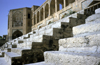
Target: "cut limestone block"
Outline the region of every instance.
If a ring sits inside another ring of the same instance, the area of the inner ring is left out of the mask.
[[[100,47],[96,46],[90,47],[75,47],[69,48],[65,48],[61,46],[59,47],[59,51],[68,52],[83,53],[92,53],[90,54],[95,53],[100,53],[99,49],[100,51],[99,47],[100,49]],[[97,50],[98,50],[98,51],[97,52]]]
[[[100,19],[100,13],[96,14],[94,14],[90,16],[85,20],[87,24],[88,23],[94,21],[97,19]]]
[[[92,22],[85,24],[73,27],[73,35],[76,35],[86,33],[93,32],[100,31],[100,22],[98,21],[96,22]]]
[[[29,50],[31,49],[29,49],[25,48],[27,49],[24,48],[24,49],[18,48],[12,48],[11,51],[12,52],[16,53],[20,55],[22,55],[23,50],[25,53],[25,49],[26,51]]]
[[[44,62],[39,62],[37,63],[25,64],[23,65],[50,65]]]
[[[80,53],[66,52],[53,51],[49,52],[50,51],[44,53],[44,55],[46,64],[47,63],[53,63],[55,65],[99,65],[100,63],[100,54],[94,54]]]
[[[81,37],[77,36],[79,37],[73,37],[61,39],[59,41],[59,46],[63,46],[65,48],[78,47],[89,47],[96,46],[100,46],[100,42],[99,44],[100,40],[100,32],[93,34],[89,35],[91,34],[88,35],[88,34],[84,36],[79,36]]]
[[[20,59],[21,55],[15,54],[17,53],[9,52],[5,52],[5,56],[4,57],[8,64],[11,65],[12,65],[13,61],[13,59]],[[17,62],[22,62],[20,60]]]
[[[5,57],[0,57],[0,65],[9,65],[5,59],[3,58]]]
[[[5,51],[1,51],[0,56],[0,57],[4,57]]]
[[[65,48],[76,47],[82,47],[86,46],[86,45],[88,42],[87,38],[86,40],[85,37],[71,37],[73,38],[69,38],[61,39],[59,41],[59,47],[62,46]]]
[[[95,12],[96,14],[100,13],[100,8],[99,8],[95,10]]]

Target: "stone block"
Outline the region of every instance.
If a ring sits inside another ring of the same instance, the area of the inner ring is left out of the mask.
[[[100,8],[99,8],[95,10],[95,12],[96,14],[100,14]]]
[[[95,21],[95,20],[100,18],[100,13],[96,14],[94,14],[88,17],[85,21],[87,23]]]
[[[100,46],[100,42],[99,44],[100,40],[100,33],[96,34],[96,32],[94,35],[90,35],[86,36],[86,39],[88,39],[88,46]]]
[[[7,52],[11,52],[11,48],[9,48],[8,47]]]
[[[98,54],[94,54],[80,53],[66,52],[53,51],[51,52],[47,51],[49,52],[45,52],[44,55],[46,64],[47,63],[53,63],[55,65],[99,65],[100,61],[100,55]]]
[[[98,53],[97,50],[99,50],[97,46],[89,47],[75,47],[69,48],[65,48],[61,46],[59,47],[59,51],[68,52],[83,53],[87,53],[87,54],[89,53],[93,54],[94,53]]]
[[[37,63],[25,64],[26,65],[49,65],[47,63],[43,62],[39,62]]]
[[[19,58],[19,60],[21,56],[15,53],[11,52],[5,52],[5,56],[4,57],[6,61],[7,61],[9,65],[13,65],[14,61],[14,60]],[[21,62],[20,59],[19,62]],[[17,62],[16,63],[17,65]]]
[[[17,46],[18,45],[14,44],[13,43],[12,48],[17,48]]]
[[[71,38],[60,39],[59,42],[59,46],[63,46],[64,48],[77,47],[83,47],[87,45],[88,41],[89,40],[85,39],[85,37],[73,37]]]
[[[93,22],[89,23],[77,26],[73,27],[73,35],[83,34],[84,33],[95,32],[100,31],[100,22]]]

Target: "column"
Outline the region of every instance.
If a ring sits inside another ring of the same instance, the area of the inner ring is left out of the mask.
[[[35,15],[35,22],[37,25],[37,12]]]
[[[62,1],[64,2],[64,9],[66,6],[66,0]]]
[[[43,19],[45,19],[45,7],[43,7]]]
[[[41,20],[41,13],[39,9],[39,23]]]
[[[57,5],[57,0],[55,0],[55,12],[59,11],[58,10]]]
[[[34,16],[33,14],[32,24],[33,26],[35,21],[34,20]]]
[[[49,3],[49,17],[50,15],[50,1]]]

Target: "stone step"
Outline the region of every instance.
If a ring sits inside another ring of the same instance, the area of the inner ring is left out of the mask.
[[[17,44],[17,48],[27,48],[31,49],[32,45],[32,41],[27,41],[29,42],[25,42],[23,43]]]
[[[4,57],[8,64],[11,65],[15,62],[13,61],[16,60],[16,64],[18,59],[19,61],[18,60],[19,64],[21,61],[19,60],[21,57],[22,56],[15,53],[11,52],[5,52],[5,56]]]
[[[43,38],[43,35],[39,35],[32,38],[34,39],[31,41],[36,42],[42,42]]]
[[[51,25],[47,25],[49,26],[44,27],[39,30],[38,31],[36,34],[30,36],[30,41],[36,42],[38,42],[36,41],[41,42],[43,38],[42,39],[43,35],[53,36],[53,29],[56,28],[60,29],[62,26],[62,25],[66,24],[67,24],[69,23],[59,22],[55,22]],[[68,18],[71,19],[70,22],[73,22],[73,20],[71,20],[76,18]],[[76,22],[75,19],[74,22]],[[64,23],[65,24],[63,24],[63,23]],[[42,33],[39,33],[40,32]]]
[[[34,39],[36,43],[37,41],[41,42],[42,40],[42,38],[39,37],[42,37],[44,35],[53,35],[53,28],[61,28],[61,24],[62,22],[61,21],[57,22],[59,21],[55,22],[51,25],[46,26],[41,28],[38,30],[36,30],[32,32],[32,35],[30,35],[32,41],[34,36],[36,38]],[[71,20],[77,18],[78,17],[79,18],[84,15],[76,13],[75,14],[74,13],[72,17],[72,15],[68,17],[67,17],[65,22],[73,21]],[[27,35],[31,33],[29,33],[25,35],[20,37],[17,39],[16,38],[14,42],[16,42],[12,44],[14,44],[23,43],[23,39],[27,39],[29,38],[24,36],[29,36]],[[36,39],[40,38],[39,40]],[[35,34],[33,34],[34,33],[35,31]],[[26,42],[25,40],[24,42]],[[73,17],[75,18],[72,18]],[[76,20],[74,20],[74,21],[75,21]],[[40,32],[41,32],[41,33],[40,34]],[[38,37],[38,35],[39,35],[39,36]],[[22,40],[21,41],[21,39],[22,39]],[[19,40],[19,41],[18,42],[18,40]]]
[[[17,45],[15,44],[8,44],[8,48],[17,48]]]
[[[0,56],[0,57],[4,57],[5,51],[1,51]]]
[[[25,49],[17,48],[11,48],[11,52],[17,53],[18,55],[22,55],[23,51],[25,52],[26,51],[31,49],[23,48]]]
[[[78,47],[66,48],[60,46],[59,49],[59,51],[68,52],[83,53],[92,53],[90,54],[95,53],[100,53],[100,46],[87,47]]]
[[[96,20],[100,21],[100,8],[99,8],[95,10],[95,14],[94,14],[90,16],[86,19],[86,23],[91,22],[95,20]]]
[[[63,22],[67,22],[67,23],[76,23],[77,21],[76,18],[80,18],[81,17],[82,18],[82,16],[84,17],[86,17],[81,14],[76,13],[72,15],[58,21],[54,22],[44,27],[40,28],[39,30],[36,30],[36,34],[35,35],[32,35],[32,38],[34,36],[42,34],[42,35],[45,34],[45,35],[49,35],[49,34],[52,35],[52,33],[51,34],[50,33],[48,34],[49,31],[53,31],[53,28],[61,28],[61,23],[63,23]],[[40,34],[39,32],[41,32]],[[47,34],[46,33],[47,33]]]
[[[3,58],[5,57],[0,57],[0,65],[9,65],[5,59]]]
[[[14,44],[23,43],[24,40],[22,39],[18,39],[15,41],[11,43]]]
[[[95,10],[95,12],[96,14],[100,13],[100,8],[99,8]]]
[[[28,33],[24,35],[19,38],[20,39],[26,39],[31,37],[29,36],[34,34],[33,33]]]
[[[94,21],[97,19],[100,19],[100,13],[96,13],[98,14],[94,14],[90,16],[85,20],[87,24],[88,23]]]
[[[17,43],[17,48],[25,48],[27,46],[27,42],[25,43],[26,42],[18,44]]]
[[[67,38],[61,39],[59,41],[59,47],[63,48],[67,48],[78,47],[89,47],[96,46],[100,46],[100,42],[99,44],[100,40],[100,31],[98,32],[89,33],[81,35],[74,37]]]
[[[36,63],[26,64],[23,65],[54,65],[50,63],[51,64],[48,64],[44,62],[40,62]]]
[[[80,12],[76,12],[78,13],[75,13],[64,18],[57,21],[58,22],[69,22],[69,18],[71,17],[75,18],[79,18],[83,17],[83,13],[82,15]]]
[[[77,35],[85,33],[93,32],[100,31],[100,21],[95,21],[97,22],[94,21],[92,22],[90,22],[86,24],[84,24],[77,26],[73,27],[73,34],[74,36]]]
[[[80,53],[66,52],[52,51],[48,51],[44,53],[45,62],[48,63],[53,63],[55,65],[99,65],[100,63],[100,54],[94,54]]]

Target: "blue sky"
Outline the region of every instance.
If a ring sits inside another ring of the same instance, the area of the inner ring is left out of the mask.
[[[43,4],[46,0],[0,0],[0,36],[7,35],[8,31],[7,32],[8,26],[8,14],[11,8],[12,9],[20,8],[27,7],[32,7],[34,5],[38,5],[39,6]]]

